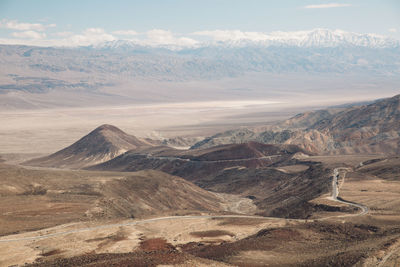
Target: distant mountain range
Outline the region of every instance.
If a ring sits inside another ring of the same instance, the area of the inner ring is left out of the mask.
[[[290,32],[275,32],[256,40],[246,39],[200,42],[193,46],[182,47],[146,44],[137,41],[117,40],[92,46],[73,48],[47,47],[35,47],[12,45],[0,45],[0,61],[9,67],[1,75],[15,79],[15,84],[0,84],[0,90],[17,90],[24,79],[35,79],[36,83],[45,84],[45,86],[24,86],[24,90],[43,92],[56,87],[93,89],[103,86],[113,86],[112,82],[104,80],[104,74],[127,78],[151,77],[156,80],[171,80],[214,79],[237,76],[250,72],[285,73],[371,73],[385,75],[400,74],[400,41],[386,37],[370,34],[359,34],[335,30],[317,29],[312,31]],[[95,83],[80,79],[65,81],[61,78],[67,73],[71,77],[81,78],[86,75],[100,76]],[[41,78],[33,75],[39,73],[46,76]],[[51,74],[58,74],[50,78]]]
[[[355,73],[359,74],[371,73],[383,75],[392,75],[399,72],[400,41],[388,37],[371,34],[362,34],[347,32],[339,30],[317,29],[309,31],[289,32],[273,32],[254,39],[247,38],[199,42],[194,45],[187,46],[146,44],[139,41],[125,40],[117,40],[80,48],[89,51],[116,53],[123,53],[132,59],[133,55],[145,57],[149,60],[156,54],[159,60],[157,74],[147,70],[142,72],[142,76],[153,75],[159,75],[166,72],[174,79],[181,74],[190,79],[211,79],[241,75],[248,72],[287,73]],[[141,67],[146,68],[146,62],[141,62]],[[177,67],[182,69],[178,72]]]
[[[148,47],[156,47],[173,50],[195,49],[209,47],[219,47],[230,48],[237,47],[258,46],[271,47],[269,46],[315,47],[328,47],[349,46],[358,47],[381,48],[392,48],[400,46],[400,41],[388,37],[374,34],[361,34],[339,30],[319,29],[315,29],[308,31],[286,32],[279,31],[268,33],[252,33],[255,36],[231,38],[227,37],[220,40],[198,42],[193,44],[177,45],[167,45],[146,43],[139,40],[118,40],[110,41],[90,46],[87,48],[102,49],[121,49],[125,50],[134,49],[142,49]],[[222,31],[206,31],[196,33],[199,35],[212,35]]]
[[[351,33],[335,30],[316,29],[318,30],[288,33],[278,32],[267,34],[255,39],[241,39],[200,42],[192,46],[154,45],[133,41],[119,40],[92,46],[70,48],[54,47],[41,47],[14,45],[0,45],[0,63],[6,67],[0,74],[0,109],[17,109],[50,108],[64,106],[120,105],[134,102],[141,103],[180,101],[213,99],[224,100],[231,98],[240,99],[269,98],[281,95],[286,90],[304,91],[308,95],[313,95],[315,90],[332,90],[335,84],[350,80],[358,87],[374,93],[378,87],[391,93],[400,80],[400,48],[399,41],[377,35]],[[198,87],[218,87],[224,90],[211,90],[207,95],[193,94],[183,82],[216,82],[226,78],[237,79],[246,90],[232,92],[232,85],[220,85],[203,84]],[[169,89],[167,93],[158,89],[164,86]],[[168,83],[168,86],[158,84],[159,82]],[[323,81],[317,82],[321,77],[325,77]],[[388,83],[383,89],[381,83]],[[156,86],[147,86],[154,82]],[[32,95],[40,95],[40,99]],[[295,84],[288,81],[296,80]]]
[[[266,47],[273,46],[310,47],[329,47],[348,46],[378,48],[388,48],[399,47],[400,41],[384,36],[373,34],[361,34],[339,30],[319,29],[314,29],[309,31],[286,32],[278,31],[265,34],[263,33],[253,33],[253,36],[246,36],[234,38],[224,37],[219,40],[194,42],[190,44],[155,44],[149,43],[139,40],[124,40],[120,39],[89,46],[86,48],[103,49],[118,49],[127,50],[149,48],[163,48],[169,50],[176,50],[195,49],[207,47],[222,47],[227,48],[253,46],[262,46]],[[205,31],[196,33],[199,35],[211,35],[225,32],[223,31]]]

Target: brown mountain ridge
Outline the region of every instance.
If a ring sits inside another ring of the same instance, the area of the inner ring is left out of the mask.
[[[346,154],[369,153],[378,153],[394,155],[400,153],[400,94],[390,98],[382,99],[373,102],[369,104],[352,106],[347,108],[338,108],[308,112],[297,115],[285,121],[263,130],[245,128],[219,133],[195,144],[192,148],[205,148],[223,144],[238,143],[243,143],[252,141],[271,144],[294,144],[299,146],[309,152],[320,154]]]

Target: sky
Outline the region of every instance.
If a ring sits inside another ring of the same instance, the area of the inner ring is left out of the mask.
[[[347,1],[299,0],[147,0],[37,0],[0,0],[0,43],[11,43],[41,45],[87,45],[120,39],[139,39],[154,43],[170,43],[191,44],[200,38],[258,38],[259,34],[277,31],[300,31],[318,28],[335,29],[359,33],[372,33],[400,39],[400,0],[351,0]]]

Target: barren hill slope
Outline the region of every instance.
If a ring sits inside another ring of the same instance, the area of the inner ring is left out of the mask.
[[[224,211],[226,206],[223,199],[179,177],[169,175],[162,172],[148,170],[134,173],[130,172],[123,173],[113,172],[91,172],[79,170],[34,170],[0,163],[0,216],[0,236],[18,231],[38,229],[75,221],[85,221],[93,219],[128,218],[134,217],[138,218],[150,215],[169,215],[177,213],[195,213],[207,211],[214,212]]]
[[[129,150],[152,146],[150,142],[136,138],[135,136],[129,135],[114,126],[105,124],[97,128],[70,146],[55,153],[48,156],[31,160],[24,163],[26,165],[45,167],[72,168],[80,168],[107,161]]]
[[[380,100],[371,104],[348,109],[337,114],[328,119],[319,121],[309,128],[311,128],[330,136],[337,142],[340,153],[351,151],[362,152],[377,152],[395,154],[399,152],[400,132],[400,94],[391,98]]]
[[[127,176],[122,179],[115,179],[101,185],[99,191],[105,196],[97,201],[97,206],[90,211],[94,216],[120,217],[135,216],[135,217],[153,214],[158,214],[181,211],[185,210],[193,212],[200,211],[222,211],[221,203],[222,199],[218,197],[213,193],[207,191],[182,178],[176,176],[172,176],[159,171],[145,170]]]
[[[292,118],[276,125],[267,130],[257,132],[246,128],[224,132],[205,139],[196,144],[191,148],[205,148],[228,143],[240,143],[252,141],[274,144],[294,144],[299,146],[307,151],[315,153],[334,154],[375,153],[382,153],[395,154],[400,151],[400,94],[391,98],[383,99],[373,102],[370,104],[330,110],[323,110],[299,114]]]
[[[344,131],[344,135],[346,135],[349,129],[358,129],[364,127],[370,127],[377,128],[381,132],[400,129],[400,124],[398,123],[400,120],[400,94],[390,98],[380,100],[368,105],[362,105],[364,106],[350,108],[336,114],[326,119],[320,120],[310,127],[317,130],[324,131],[328,130],[337,132]]]

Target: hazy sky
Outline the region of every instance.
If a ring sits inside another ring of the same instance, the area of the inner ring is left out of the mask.
[[[178,38],[183,35],[190,36],[194,32],[220,30],[235,30],[243,32],[262,32],[310,30],[316,28],[338,29],[361,33],[374,33],[400,39],[400,0],[353,0],[349,1],[295,0],[281,0],[277,1],[259,0],[145,0],[138,1],[132,0],[29,0],[0,0],[0,42],[5,43],[9,42],[30,43],[30,41],[60,40],[60,43],[72,40],[82,44],[118,39],[128,39],[133,36],[147,35],[156,40],[161,38]]]

